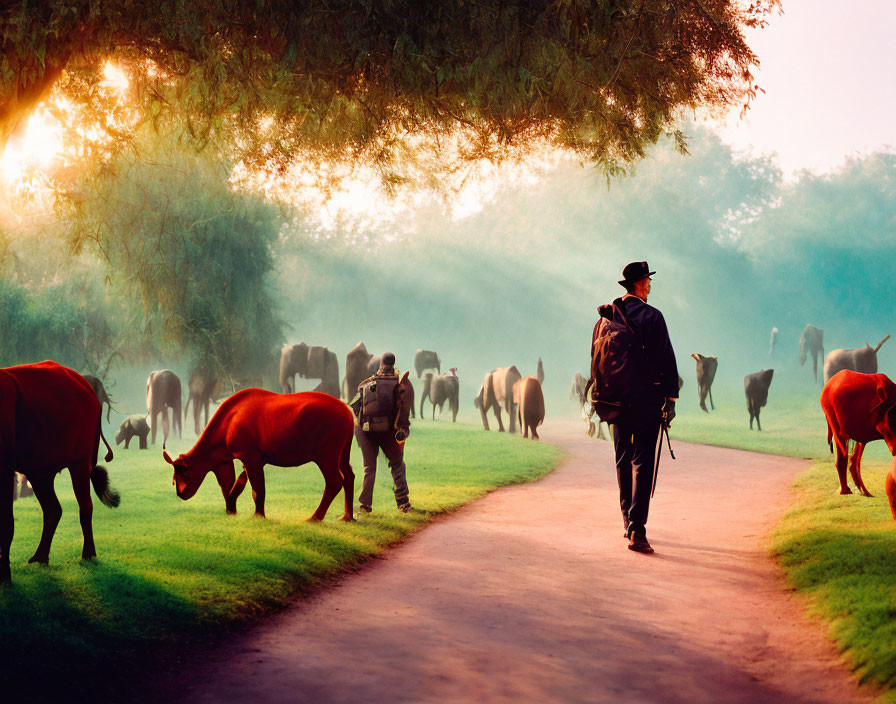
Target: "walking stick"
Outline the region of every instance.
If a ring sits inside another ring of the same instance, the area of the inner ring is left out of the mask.
[[[676,459],[672,449],[668,431],[669,426],[665,424],[662,424],[658,436],[658,443],[656,453],[656,460],[652,483],[651,494],[651,499],[654,496],[662,447],[663,434],[665,434],[671,458]]]

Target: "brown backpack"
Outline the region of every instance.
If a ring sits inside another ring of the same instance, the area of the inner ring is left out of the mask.
[[[397,409],[395,401],[397,387],[399,383],[399,375],[376,375],[367,379],[359,385],[361,400],[359,419],[359,424],[362,430],[377,432],[388,431],[392,429]]]

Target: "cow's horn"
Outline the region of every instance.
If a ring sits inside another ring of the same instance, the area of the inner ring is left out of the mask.
[[[173,461],[169,455],[166,450],[163,449],[163,457],[167,463],[172,464],[173,466],[174,462]]]

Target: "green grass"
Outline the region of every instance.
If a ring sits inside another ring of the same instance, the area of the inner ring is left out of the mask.
[[[802,393],[784,391],[776,394],[773,386],[768,404],[761,412],[762,431],[749,429],[749,419],[742,390],[739,397],[733,390],[723,396],[726,400],[717,402],[717,410],[705,414],[692,399],[677,403],[677,416],[672,425],[671,438],[690,442],[748,450],[779,455],[808,458],[832,457],[827,442],[827,426],[816,394],[810,392]],[[868,445],[864,458],[883,460],[890,457],[885,444],[880,442]]]
[[[681,409],[672,427],[672,438],[686,441],[813,459],[810,468],[796,479],[792,504],[767,539],[768,548],[795,589],[808,596],[811,612],[828,623],[830,636],[863,682],[871,682],[886,689],[884,700],[896,703],[896,532],[884,490],[884,479],[892,459],[884,442],[871,443],[864,454],[862,476],[874,498],[854,494],[841,496],[834,459],[828,448],[826,423],[815,394],[775,393],[773,387],[768,406],[762,410],[763,432],[750,431],[744,402],[733,393],[727,395],[739,401],[719,403],[717,411],[705,415],[693,402]]]
[[[811,610],[829,623],[830,634],[862,681],[876,683],[888,689],[885,701],[896,702],[896,561],[896,532],[883,488],[889,462],[873,461],[863,462],[862,477],[874,497],[869,499],[858,494],[841,496],[835,468],[831,459],[817,460],[795,482],[795,500],[770,537],[769,544],[794,588],[810,596]]]
[[[405,449],[411,499],[418,512],[397,513],[387,463],[380,456],[373,513],[349,525],[341,521],[343,495],[338,496],[322,524],[305,523],[323,494],[323,478],[315,465],[287,469],[266,468],[266,520],[255,519],[249,490],[241,498],[237,517],[225,516],[223,499],[212,474],[208,476],[194,499],[179,501],[171,483],[171,467],[162,460],[160,446],[146,451],[118,449],[108,468],[113,485],[122,493],[121,507],[110,510],[95,500],[94,521],[98,561],[86,564],[79,559],[82,537],[67,471],[58,476],[56,485],[64,513],[53,543],[49,566],[25,565],[40,539],[41,513],[33,497],[15,502],[16,531],[11,551],[13,584],[0,589],[0,662],[25,679],[47,662],[51,670],[39,677],[87,676],[104,661],[122,662],[122,653],[140,653],[202,637],[221,627],[246,622],[285,604],[295,594],[356,565],[443,513],[501,486],[534,480],[553,469],[564,454],[558,448],[468,426],[417,422]],[[352,458],[358,495],[363,471],[356,444]],[[190,441],[173,443],[173,454],[189,448]]]

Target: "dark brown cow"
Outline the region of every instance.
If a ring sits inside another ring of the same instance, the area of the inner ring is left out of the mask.
[[[92,526],[93,505],[90,494],[91,483],[101,501],[108,506],[118,506],[120,496],[110,489],[106,469],[97,464],[100,439],[107,445],[105,460],[111,461],[113,454],[101,431],[101,407],[93,388],[79,373],[50,361],[0,369],[0,583],[11,580],[9,552],[13,536],[13,510],[14,471],[26,476],[43,511],[43,528],[39,545],[29,562],[48,563],[52,540],[63,511],[54,490],[54,478],[63,468],[68,468],[78,506],[83,538],[82,560],[96,557]]]
[[[753,419],[755,418],[758,430],[761,431],[761,425],[759,419],[759,415],[761,408],[765,406],[767,402],[768,393],[774,371],[775,370],[769,369],[746,375],[744,379],[745,383],[745,392],[748,410],[750,417],[750,428],[752,431],[753,423]]]

